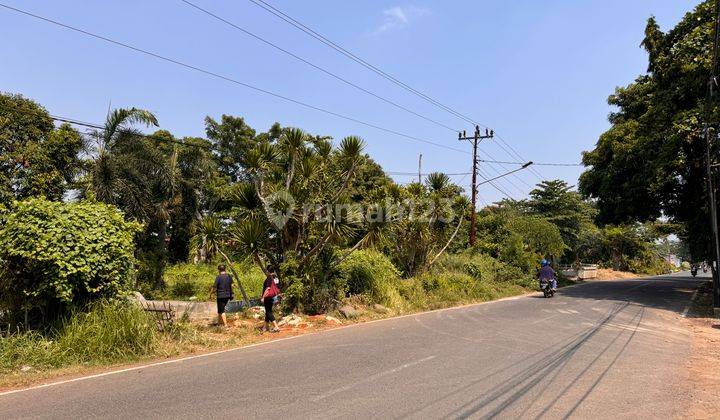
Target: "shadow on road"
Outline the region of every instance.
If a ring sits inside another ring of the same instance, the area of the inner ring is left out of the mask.
[[[704,278],[694,278],[690,276],[674,275],[670,276],[663,276],[643,278],[603,281],[590,281],[582,284],[578,287],[570,287],[566,289],[559,289],[559,296],[572,298],[594,300],[606,300],[631,303],[636,305],[675,312],[681,314],[685,311],[699,285],[708,280]]]
[[[544,354],[546,350],[552,350],[522,370],[503,381],[488,392],[446,414],[443,418],[464,418],[475,416],[481,412],[491,409],[483,414],[483,418],[493,418],[502,414],[505,410],[519,402],[544,382],[552,382],[576,353],[606,325],[612,322],[615,317],[631,305],[627,302],[622,302],[615,305],[604,318],[593,326],[571,337],[566,341],[541,350],[536,355]],[[514,366],[504,366],[462,387],[433,400],[411,412],[404,414],[402,418],[415,417],[424,410],[437,404],[446,399],[466,392],[474,386],[487,380],[491,377],[509,370]],[[620,331],[595,357],[553,400],[544,407],[538,418],[546,414],[567,391],[600,359],[621,336],[624,331]],[[634,331],[627,339],[622,348],[588,390],[570,410],[569,414],[575,411],[615,363],[617,359],[634,336]],[[641,323],[645,308],[638,308],[629,322],[636,327]],[[540,394],[524,406],[526,410],[538,401]]]

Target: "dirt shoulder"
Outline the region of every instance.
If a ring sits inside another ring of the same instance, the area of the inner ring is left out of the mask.
[[[689,409],[687,418],[700,419],[717,419],[720,414],[718,414],[718,407],[720,403],[720,319],[712,318],[712,286],[709,282],[704,284],[699,288],[694,302],[685,321],[692,334],[692,353],[690,358],[686,363],[686,380],[691,384],[692,394],[692,405]]]
[[[53,369],[36,370],[33,366],[28,366],[28,370],[18,370],[0,374],[0,393],[53,382],[66,381],[80,377],[133,368],[146,365],[239,348],[255,344],[289,338],[295,336],[317,333],[326,330],[346,327],[357,324],[397,317],[485,303],[539,293],[519,289],[496,299],[459,302],[425,310],[396,311],[377,305],[367,305],[356,299],[351,299],[346,303],[356,310],[351,317],[343,316],[338,310],[326,315],[289,314],[280,320],[281,331],[277,333],[262,332],[260,328],[263,324],[260,314],[248,313],[245,317],[234,315],[228,317],[229,328],[222,329],[214,325],[214,318],[177,324],[177,328],[164,336],[157,353],[139,359],[113,364],[77,365]]]
[[[610,269],[597,269],[597,278],[592,280],[609,280],[630,279],[643,277],[639,275],[634,273],[614,270]]]

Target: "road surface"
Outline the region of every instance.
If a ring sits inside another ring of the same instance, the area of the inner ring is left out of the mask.
[[[699,282],[689,277],[670,277],[590,282],[562,290],[553,299],[531,296],[368,323],[187,360],[0,396],[0,418],[336,418],[340,417],[365,418],[671,418],[683,416],[690,391],[682,379],[684,362],[690,353],[690,335],[680,318]]]

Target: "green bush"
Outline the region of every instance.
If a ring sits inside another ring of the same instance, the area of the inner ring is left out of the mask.
[[[291,311],[301,307],[307,296],[308,292],[307,288],[305,284],[304,278],[297,274],[300,272],[299,267],[299,262],[293,253],[288,253],[285,260],[280,264],[279,273],[282,279],[283,293],[284,293],[283,306],[285,311]]]
[[[519,284],[525,284],[530,275],[519,268],[494,258],[487,254],[474,252],[467,252],[458,254],[449,254],[442,257],[437,264],[436,271],[451,271],[462,272],[469,275],[478,280],[486,282],[507,282]]]
[[[187,278],[178,278],[170,288],[170,295],[175,298],[182,299],[189,299],[195,297],[202,292],[199,284],[195,280]]]
[[[0,278],[0,291],[5,309],[17,314],[23,309],[43,308],[46,316],[65,308],[100,298],[117,296],[131,289],[133,281],[133,237],[142,225],[124,220],[122,213],[112,206],[100,203],[81,202],[77,203],[50,202],[42,198],[34,198],[18,202],[11,213],[4,217],[4,222],[0,229],[0,260],[2,264]]]
[[[338,277],[344,281],[349,295],[362,294],[372,301],[396,307],[399,303],[396,287],[400,274],[387,256],[375,250],[358,250],[353,253],[338,266]]]
[[[666,274],[672,272],[674,267],[661,257],[651,252],[645,252],[628,261],[628,267],[629,271],[639,274],[654,275]]]

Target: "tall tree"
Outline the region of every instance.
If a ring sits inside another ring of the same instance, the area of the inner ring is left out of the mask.
[[[583,162],[588,168],[580,177],[580,189],[583,194],[596,200],[599,212],[598,219],[601,223],[621,223],[652,220],[665,216],[685,227],[682,231],[693,255],[700,260],[709,257],[708,210],[705,188],[703,121],[707,78],[710,73],[713,24],[713,1],[703,1],[671,30],[665,33],[660,30],[654,18],[648,20],[643,45],[649,56],[648,71],[626,87],[618,88],[608,101],[617,110],[609,116],[612,127],[600,137],[594,150],[584,153]],[[710,123],[717,124],[719,115],[717,104],[712,104]]]
[[[82,161],[79,155],[84,146],[83,140],[78,132],[66,123],[56,129],[47,111],[35,102],[19,95],[7,94],[0,94],[0,203],[7,203],[12,200],[35,196],[43,196],[52,200],[60,200],[67,191],[72,188],[82,168]]]
[[[564,242],[568,247],[565,256],[570,260],[574,260],[577,256],[577,248],[579,244],[579,239],[582,232],[592,228],[592,219],[595,212],[591,205],[583,201],[579,193],[571,190],[570,186],[563,180],[546,180],[537,185],[530,193],[530,199],[526,201],[525,205],[530,213],[540,216],[557,226]]]
[[[129,109],[117,109],[108,115],[103,128],[94,132],[97,143],[97,154],[92,172],[91,188],[96,198],[101,201],[115,205],[124,210],[127,216],[143,221],[148,221],[154,211],[150,183],[162,168],[157,162],[158,155],[150,143],[134,125],[140,124],[147,126],[159,126],[156,117],[148,111],[135,108]]]

